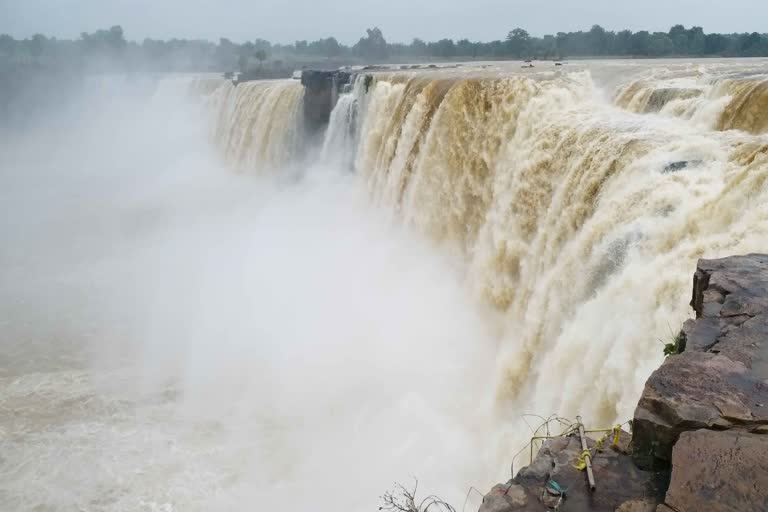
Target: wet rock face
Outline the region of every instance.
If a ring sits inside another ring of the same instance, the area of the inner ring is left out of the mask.
[[[768,436],[745,433],[733,430],[720,432],[705,430],[682,433],[673,451],[671,482],[665,501],[670,508],[681,512],[698,511],[719,512],[768,510]]]
[[[327,125],[332,110],[335,105],[336,100],[344,85],[348,84],[352,78],[349,72],[340,71],[305,70],[301,75],[301,82],[305,89],[303,104],[305,127],[310,134],[318,132]]]
[[[649,379],[635,413],[634,424],[634,459],[640,468],[649,469],[667,469],[672,461],[673,447],[682,433],[702,429],[763,433],[768,431],[768,255],[752,254],[713,260],[700,260],[694,277],[692,305],[698,317],[685,323],[681,337],[681,354],[669,357]]]
[[[505,484],[497,485],[484,499],[480,512],[519,512],[550,511],[557,505],[560,498],[549,483],[553,479],[561,489],[565,489],[566,498],[560,504],[560,510],[575,512],[612,512],[619,510],[626,512],[652,512],[664,495],[651,473],[639,470],[626,452],[628,433],[623,432],[620,447],[607,446],[593,457],[593,468],[598,490],[594,492],[589,491],[585,472],[575,468],[582,453],[580,441],[577,437],[567,437],[548,440],[541,449],[531,465],[521,470],[516,477]],[[594,454],[596,442],[590,439],[588,445]]]
[[[479,512],[505,512],[511,510],[525,510],[526,505],[528,505],[528,494],[523,487],[511,481],[506,484],[498,484],[485,496]]]
[[[662,170],[662,174],[666,174],[673,173],[684,170],[691,167],[695,167],[701,164],[703,162],[700,160],[681,160],[679,161],[674,161],[667,164]]]

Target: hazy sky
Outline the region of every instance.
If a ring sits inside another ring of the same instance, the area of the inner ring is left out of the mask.
[[[389,41],[409,41],[414,37],[432,40],[445,37],[484,40],[503,38],[510,29],[520,26],[537,35],[562,31],[587,29],[596,22],[609,29],[666,30],[674,23],[703,26],[706,32],[767,32],[768,0],[421,0],[0,0],[0,33],[9,33],[17,37],[27,37],[38,32],[59,37],[76,38],[79,33],[118,24],[122,25],[128,39],[159,38],[203,38],[215,40],[222,35],[238,42],[262,38],[277,42],[291,42],[297,39],[315,39],[332,35],[345,43],[355,42],[367,27],[378,25]]]

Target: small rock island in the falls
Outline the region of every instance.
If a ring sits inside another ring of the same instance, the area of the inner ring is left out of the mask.
[[[697,319],[686,322],[678,338],[678,353],[667,358],[648,380],[634,415],[632,434],[624,433],[619,444],[600,451],[592,461],[597,489],[589,492],[584,472],[575,468],[583,451],[578,436],[554,438],[546,442],[531,465],[524,468],[509,482],[495,486],[484,498],[480,512],[536,512],[556,509],[562,512],[749,512],[768,511],[768,254],[751,254],[714,260],[700,260],[694,276],[692,305]],[[546,489],[552,479],[566,491],[563,500]],[[596,441],[588,440],[589,448],[595,447]]]

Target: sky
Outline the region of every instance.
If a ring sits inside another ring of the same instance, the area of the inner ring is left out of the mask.
[[[0,31],[21,39],[38,33],[61,38],[77,38],[80,32],[90,32],[117,24],[123,26],[127,39],[140,41],[146,37],[168,39],[173,37],[217,40],[222,36],[238,42],[260,38],[283,43],[333,36],[343,43],[354,43],[364,34],[367,27],[380,26],[388,41],[408,42],[416,36],[429,41],[444,38],[479,40],[503,39],[508,31],[519,26],[536,35],[561,31],[586,30],[596,23],[610,30],[630,29],[635,30],[667,31],[671,25],[702,26],[706,32],[764,32],[768,29],[764,22],[768,13],[768,0],[392,0],[0,0]]]

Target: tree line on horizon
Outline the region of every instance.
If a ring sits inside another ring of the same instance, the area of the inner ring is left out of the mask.
[[[530,35],[524,28],[514,28],[505,38],[486,42],[446,39],[430,42],[416,38],[409,43],[388,43],[380,28],[372,28],[354,45],[344,45],[333,37],[311,41],[301,40],[291,44],[274,44],[259,38],[239,44],[222,37],[217,43],[204,40],[171,39],[166,41],[147,38],[140,43],[126,40],[123,29],[118,24],[107,30],[85,33],[75,40],[57,39],[38,34],[20,41],[6,34],[0,35],[0,71],[26,66],[74,68],[99,64],[103,67],[137,70],[172,71],[225,71],[239,69],[243,71],[256,67],[288,68],[327,62],[352,64],[410,60],[537,59],[564,59],[574,57],[751,57],[768,56],[768,34],[752,33],[706,34],[701,27],[686,28],[682,25],[675,25],[667,32],[629,31],[609,31],[596,24],[588,31],[560,32],[539,37]]]

